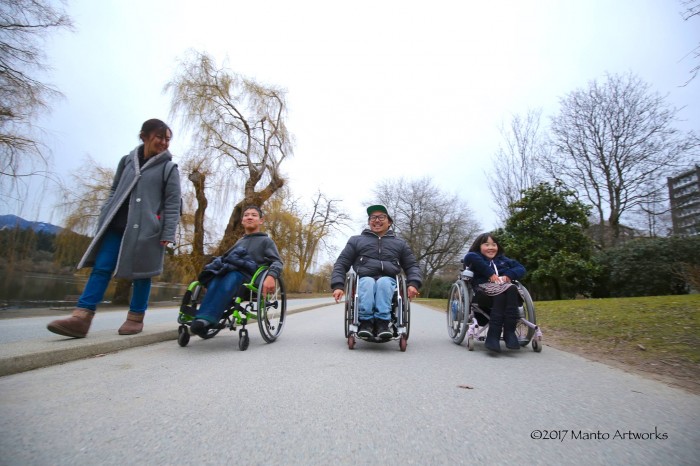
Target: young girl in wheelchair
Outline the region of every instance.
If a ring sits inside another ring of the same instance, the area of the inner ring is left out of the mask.
[[[485,342],[486,349],[496,352],[501,352],[500,341],[501,332],[508,349],[519,350],[520,344],[515,332],[516,326],[520,317],[518,309],[522,299],[514,282],[522,279],[526,272],[524,266],[517,261],[505,256],[504,251],[495,236],[491,233],[483,233],[476,238],[462,262],[474,273],[473,281],[476,293],[475,299],[481,308],[490,309],[489,325]]]

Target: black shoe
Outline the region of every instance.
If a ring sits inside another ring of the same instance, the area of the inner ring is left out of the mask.
[[[521,346],[517,337],[515,333],[506,331],[504,333],[504,340],[506,344],[506,347],[511,350],[519,350]]]
[[[393,332],[389,328],[389,321],[382,320],[378,320],[376,324],[377,330],[377,338],[384,340],[390,340],[393,336]]]
[[[360,321],[359,330],[357,334],[359,338],[372,338],[374,331],[374,320],[367,320],[365,321]]]
[[[488,350],[499,353],[501,352],[500,339],[501,333],[501,329],[491,325],[489,327],[485,341],[485,346]]]
[[[505,342],[507,348],[511,350],[519,350],[521,346],[517,336],[515,332],[517,325],[519,319],[517,310],[512,310],[508,312],[504,323],[503,334],[503,338]]]
[[[196,335],[200,336],[200,337],[204,338],[208,332],[210,324],[207,320],[201,319],[195,319],[190,325],[190,331]]]
[[[487,337],[485,341],[485,347],[491,351],[499,353],[501,352],[500,342],[499,340],[495,338],[491,338]]]

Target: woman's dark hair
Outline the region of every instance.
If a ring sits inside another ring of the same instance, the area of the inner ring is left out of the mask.
[[[504,255],[505,253],[503,248],[501,244],[497,238],[494,234],[490,232],[486,232],[479,235],[474,241],[472,245],[469,250],[469,252],[476,252],[480,253],[480,246],[488,241],[489,237],[495,242],[498,248],[497,255]]]
[[[242,216],[247,210],[256,210],[258,213],[260,218],[263,218],[264,216],[263,212],[262,212],[261,208],[256,205],[246,205],[241,212]]]
[[[167,124],[162,121],[158,119],[149,119],[143,123],[139,136],[141,140],[149,136],[154,133],[156,133],[160,136],[165,136],[167,131],[171,131],[170,132],[172,136],[172,131]]]

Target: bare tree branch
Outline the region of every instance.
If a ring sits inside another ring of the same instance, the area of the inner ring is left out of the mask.
[[[698,139],[693,132],[685,133],[675,128],[677,109],[668,107],[663,98],[649,91],[650,86],[631,73],[624,75],[608,75],[605,83],[591,82],[588,88],[574,91],[561,100],[560,113],[552,120],[551,133],[555,151],[542,161],[552,178],[575,190],[594,206],[601,229],[600,246],[605,246],[603,234],[606,219],[612,231],[613,243],[619,238],[621,217],[642,205],[651,196],[659,196],[666,188],[665,177],[688,166],[692,153],[698,148]]]
[[[33,121],[42,113],[49,110],[49,101],[62,95],[53,87],[41,81],[37,76],[47,71],[48,67],[45,62],[44,43],[50,33],[64,29],[71,30],[73,26],[70,18],[57,3],[44,0],[3,0],[0,4],[0,193],[7,195],[18,191],[18,177],[42,176],[48,168],[48,160]]]
[[[233,244],[243,233],[240,221],[243,207],[248,204],[263,205],[285,182],[280,170],[280,165],[293,151],[292,137],[286,126],[286,103],[284,91],[274,87],[261,85],[252,80],[241,76],[225,68],[218,68],[209,54],[192,51],[181,63],[180,71],[165,87],[165,91],[172,93],[171,115],[180,119],[188,130],[192,131],[195,144],[190,157],[209,159],[207,163],[210,182],[229,187],[234,179],[240,181],[243,189],[242,195],[231,210],[227,212],[228,222],[222,239],[215,253],[221,253]],[[229,188],[209,193],[207,197],[230,194]]]

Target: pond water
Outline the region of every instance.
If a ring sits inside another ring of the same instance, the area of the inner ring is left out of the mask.
[[[28,307],[46,305],[62,301],[69,295],[80,295],[87,280],[87,276],[77,275],[62,275],[26,272],[17,272],[10,274],[0,272],[0,307]],[[150,302],[175,301],[180,298],[188,286],[181,284],[163,283],[154,281],[151,288]],[[105,296],[105,301],[111,300],[116,282],[112,280]]]

